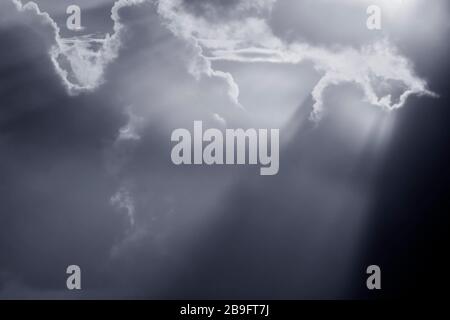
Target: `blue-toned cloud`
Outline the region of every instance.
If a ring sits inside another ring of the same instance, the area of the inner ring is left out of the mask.
[[[34,13],[38,16],[46,23],[52,27],[54,34],[54,44],[49,53],[51,59],[56,71],[62,80],[69,93],[74,94],[85,91],[91,91],[96,89],[103,83],[105,70],[108,65],[116,59],[121,45],[121,39],[124,27],[120,20],[119,11],[124,7],[142,4],[146,0],[120,0],[115,2],[111,10],[111,18],[114,24],[112,34],[107,34],[103,36],[93,35],[88,35],[76,36],[69,38],[61,36],[61,30],[55,21],[48,13],[41,11],[37,3],[32,1],[24,3],[22,0],[12,0],[19,11],[26,11]]]

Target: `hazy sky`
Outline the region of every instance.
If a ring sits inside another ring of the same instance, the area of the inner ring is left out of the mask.
[[[365,244],[368,221],[378,201],[376,195],[380,173],[391,153],[390,142],[407,123],[401,113],[421,106],[427,110],[439,107],[445,99],[441,77],[448,53],[449,5],[447,1],[266,0],[228,1],[175,0],[157,1],[65,1],[37,0],[23,8],[28,1],[7,0],[0,3],[0,266],[0,298],[23,297],[270,298],[327,298],[351,296],[352,282],[364,281],[364,273],[358,276],[358,258]],[[255,166],[174,166],[170,160],[171,132],[177,128],[192,128],[194,120],[203,120],[205,127],[228,128],[280,128],[280,174],[262,178]],[[74,293],[65,289],[66,266],[77,263],[82,269],[83,291]],[[65,27],[65,9],[68,4],[81,5],[83,32],[72,32]],[[377,2],[383,10],[382,31],[369,31],[366,27],[366,7]]]

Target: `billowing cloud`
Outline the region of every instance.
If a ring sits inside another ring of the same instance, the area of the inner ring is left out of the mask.
[[[212,10],[197,10],[201,15],[182,9],[192,1],[172,0],[159,2],[159,13],[168,20],[168,25],[174,34],[192,42],[198,49],[198,59],[193,64],[193,74],[222,77],[228,84],[231,99],[238,105],[239,87],[231,74],[212,68],[212,61],[228,61],[248,63],[298,64],[309,60],[321,75],[312,92],[314,102],[312,118],[317,120],[321,117],[323,110],[324,91],[331,86],[348,82],[358,85],[363,91],[365,100],[386,110],[392,110],[404,106],[409,96],[414,95],[438,96],[429,90],[425,81],[415,75],[412,64],[398,53],[394,45],[386,38],[358,48],[347,46],[336,48],[320,47],[296,41],[288,43],[275,36],[264,15],[270,14],[275,1],[257,1],[247,2],[245,6],[238,3],[230,4],[233,9],[241,14],[247,11],[247,16],[234,15],[235,19],[224,21],[220,19],[214,20],[209,17],[218,15]],[[390,86],[393,82],[400,84],[401,92],[397,102],[393,97],[399,86]],[[381,81],[387,90],[379,96],[377,87]],[[205,8],[204,2],[199,2],[199,8]]]
[[[230,61],[246,63],[264,63],[297,64],[310,60],[315,68],[322,75],[311,93],[314,100],[312,118],[319,119],[323,111],[323,94],[328,87],[347,82],[354,83],[363,89],[365,100],[386,110],[392,110],[404,106],[408,97],[414,94],[437,96],[428,89],[425,81],[416,76],[410,62],[399,54],[393,44],[386,38],[369,45],[357,48],[347,46],[336,49],[316,46],[296,41],[288,42],[275,36],[267,20],[277,0],[232,1],[225,3],[217,1],[168,0],[156,2],[158,12],[165,20],[168,28],[177,36],[191,43],[196,52],[196,57],[190,62],[189,69],[192,75],[197,79],[201,76],[221,78],[227,85],[229,98],[237,106],[242,107],[239,100],[240,88],[231,73],[213,67],[214,61]],[[55,44],[51,50],[50,55],[56,70],[70,93],[94,90],[102,83],[105,69],[118,55],[124,26],[120,21],[119,10],[124,7],[140,4],[149,0],[120,0],[115,2],[110,14],[114,24],[114,31],[112,35],[107,34],[103,37],[87,35],[70,38],[61,38],[59,27],[47,13],[41,12],[37,4],[33,2],[22,4],[22,0],[12,0],[20,11],[31,10],[52,26],[55,34]],[[401,84],[402,91],[398,100],[393,99],[393,93],[397,88],[390,88],[381,96],[377,94],[377,85],[380,81],[386,84],[394,82]]]
[[[43,297],[242,298],[332,298],[346,294],[348,287],[361,281],[355,278],[355,254],[364,244],[361,235],[376,198],[374,181],[394,127],[405,113],[413,114],[423,126],[405,140],[405,145],[428,142],[427,128],[443,115],[437,110],[444,99],[408,100],[412,107],[392,115],[381,111],[401,108],[412,95],[432,95],[422,74],[436,91],[438,79],[431,74],[440,62],[400,45],[397,38],[384,35],[362,41],[363,31],[337,38],[340,29],[330,33],[323,21],[304,21],[303,16],[316,14],[296,9],[307,7],[312,10],[326,3],[347,13],[347,4],[360,13],[364,27],[364,1],[234,0],[147,0],[155,5],[132,6],[142,1],[116,1],[114,19],[108,18],[113,0],[90,12],[95,19],[85,29],[88,33],[106,21],[117,21],[109,39],[86,35],[68,38],[58,19],[66,13],[61,0],[58,17],[44,5],[54,1],[36,1],[40,7],[20,1],[5,1],[14,14],[0,14],[1,43],[12,50],[1,50],[0,68],[2,72],[0,120],[1,177],[0,297]],[[277,126],[283,136],[279,175],[263,180],[251,166],[174,166],[170,160],[170,134],[174,128],[191,128],[193,120],[203,120],[205,127],[224,128]],[[84,289],[80,294],[65,290],[65,268],[74,262],[82,266]],[[331,113],[315,127],[306,121],[314,105],[313,119],[320,119],[324,110]],[[404,163],[413,163],[406,147],[397,152],[405,158],[398,164],[406,175]],[[414,42],[419,47],[424,39],[435,45],[440,38],[422,37]],[[383,180],[380,188],[389,186],[398,176],[392,175]],[[440,46],[424,47],[424,51],[447,53]],[[298,28],[288,20],[289,16],[304,23]],[[88,9],[95,2],[82,0]],[[17,16],[34,20],[22,23]],[[332,22],[341,23],[338,13]],[[352,19],[346,29],[355,28]],[[59,54],[53,61],[48,53]],[[416,108],[423,103],[430,108]]]
[[[108,34],[104,36],[86,35],[69,38],[62,37],[60,28],[51,16],[47,12],[42,12],[38,5],[34,2],[28,2],[24,4],[21,0],[12,0],[19,11],[30,11],[41,17],[43,21],[52,27],[54,32],[54,44],[50,51],[50,56],[56,71],[62,80],[69,93],[74,94],[84,91],[91,91],[99,87],[103,83],[105,69],[110,63],[116,59],[118,54],[121,43],[121,38],[124,27],[120,20],[119,11],[124,7],[143,3],[146,0],[120,0],[115,2],[111,10],[111,18],[114,23],[114,30],[112,35]]]

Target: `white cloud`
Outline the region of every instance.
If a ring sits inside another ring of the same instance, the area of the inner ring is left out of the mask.
[[[189,70],[194,77],[198,79],[202,76],[219,78],[226,83],[230,100],[238,107],[242,107],[239,99],[240,89],[232,74],[212,67],[215,61],[230,61],[250,63],[271,63],[294,64],[310,61],[321,76],[311,94],[314,99],[313,118],[319,119],[323,110],[323,94],[328,87],[346,82],[354,83],[362,88],[367,101],[386,110],[392,110],[404,106],[409,95],[435,95],[427,89],[427,83],[415,75],[411,63],[405,58],[398,54],[394,46],[386,39],[358,48],[348,46],[338,49],[332,49],[310,45],[306,43],[287,43],[275,36],[266,20],[277,0],[261,0],[243,1],[233,7],[233,12],[239,12],[239,18],[213,21],[204,16],[194,14],[185,9],[184,0],[157,0],[157,11],[173,34],[191,44],[195,50],[196,55],[189,65]],[[125,26],[120,22],[119,10],[124,7],[140,4],[149,0],[117,0],[111,10],[111,17],[114,22],[114,31],[112,35],[107,34],[101,39],[90,35],[72,38],[61,38],[59,27],[47,13],[41,12],[36,3],[30,2],[23,4],[21,0],[12,0],[20,11],[30,10],[39,16],[55,30],[55,44],[51,50],[50,55],[56,70],[69,92],[73,94],[83,91],[93,90],[102,84],[105,68],[116,59],[121,45],[121,36]],[[398,102],[393,101],[389,93],[382,96],[377,96],[374,78],[384,81],[394,80],[403,83],[403,91]]]
[[[364,92],[365,100],[386,110],[393,110],[404,106],[409,96],[414,95],[424,95],[437,96],[427,89],[427,83],[415,75],[412,64],[398,53],[393,44],[387,38],[359,48],[347,46],[336,49],[314,46],[307,43],[285,43],[274,35],[264,15],[249,13],[248,17],[229,21],[211,21],[204,17],[195,15],[182,9],[183,0],[168,0],[159,2],[158,12],[166,19],[168,27],[175,35],[188,41],[198,48],[198,56],[192,65],[192,73],[198,77],[203,74],[209,77],[213,76],[223,78],[228,85],[230,98],[239,105],[239,87],[231,74],[213,68],[212,63],[216,61],[231,61],[245,63],[260,63],[298,64],[308,60],[313,63],[315,69],[321,74],[321,79],[317,83],[312,92],[314,100],[313,112],[311,117],[316,120],[320,119],[323,111],[323,96],[326,89],[330,86],[348,82],[358,85]],[[393,101],[391,93],[380,96],[376,94],[376,83],[372,79],[379,79],[384,82],[393,81],[401,82],[403,86],[403,91],[398,102]],[[276,1],[253,1],[244,7],[240,6],[238,10],[249,9],[252,3],[257,5],[260,9],[265,5],[269,12]]]
[[[111,17],[114,23],[114,31],[112,35],[107,34],[103,37],[96,37],[92,35],[87,35],[71,38],[65,38],[61,37],[59,27],[49,14],[41,11],[38,5],[34,2],[28,2],[25,4],[20,0],[12,0],[19,11],[30,11],[41,17],[43,21],[51,26],[54,30],[55,42],[50,51],[50,56],[56,71],[61,78],[64,85],[70,94],[76,94],[80,92],[94,90],[103,83],[103,79],[105,68],[113,61],[117,58],[121,42],[121,38],[124,26],[121,22],[119,14],[119,10],[124,7],[140,4],[147,0],[119,0],[115,2],[111,10]]]
[[[249,17],[241,21],[228,21],[219,25],[215,25],[204,18],[195,16],[182,9],[183,5],[183,0],[167,0],[158,2],[158,12],[165,20],[169,29],[177,36],[184,39],[189,42],[196,48],[198,54],[191,65],[190,71],[197,78],[201,75],[220,78],[227,83],[230,100],[237,106],[242,107],[239,101],[239,87],[230,73],[214,69],[211,64],[211,61],[205,57],[205,52],[210,49],[223,48],[234,49],[251,39],[259,40],[260,43],[270,46],[274,46],[279,44],[279,40],[273,37],[268,37],[269,31],[266,24],[262,19],[254,17]],[[270,8],[275,1],[271,0],[253,0],[255,1],[243,2],[238,6],[236,10],[241,11],[253,8],[262,9],[266,7]]]

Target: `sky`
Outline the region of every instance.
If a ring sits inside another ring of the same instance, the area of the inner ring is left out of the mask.
[[[444,252],[441,236],[445,232],[448,182],[448,124],[447,91],[450,7],[447,1],[267,0],[228,1],[176,0],[29,1],[7,0],[0,3],[0,231],[0,298],[152,298],[301,299],[373,297],[365,291],[366,266],[379,263],[386,272],[386,295],[394,297],[424,293],[425,279],[438,262],[422,247]],[[171,132],[178,128],[192,129],[195,119],[210,128],[280,128],[280,172],[275,176],[260,176],[256,166],[175,166],[171,161]],[[66,268],[73,263],[82,269],[82,291],[66,290]],[[82,31],[71,31],[66,28],[66,7],[72,4],[80,5]],[[367,7],[375,2],[382,8],[382,30],[367,30]],[[414,285],[407,281],[411,276],[419,279]]]

